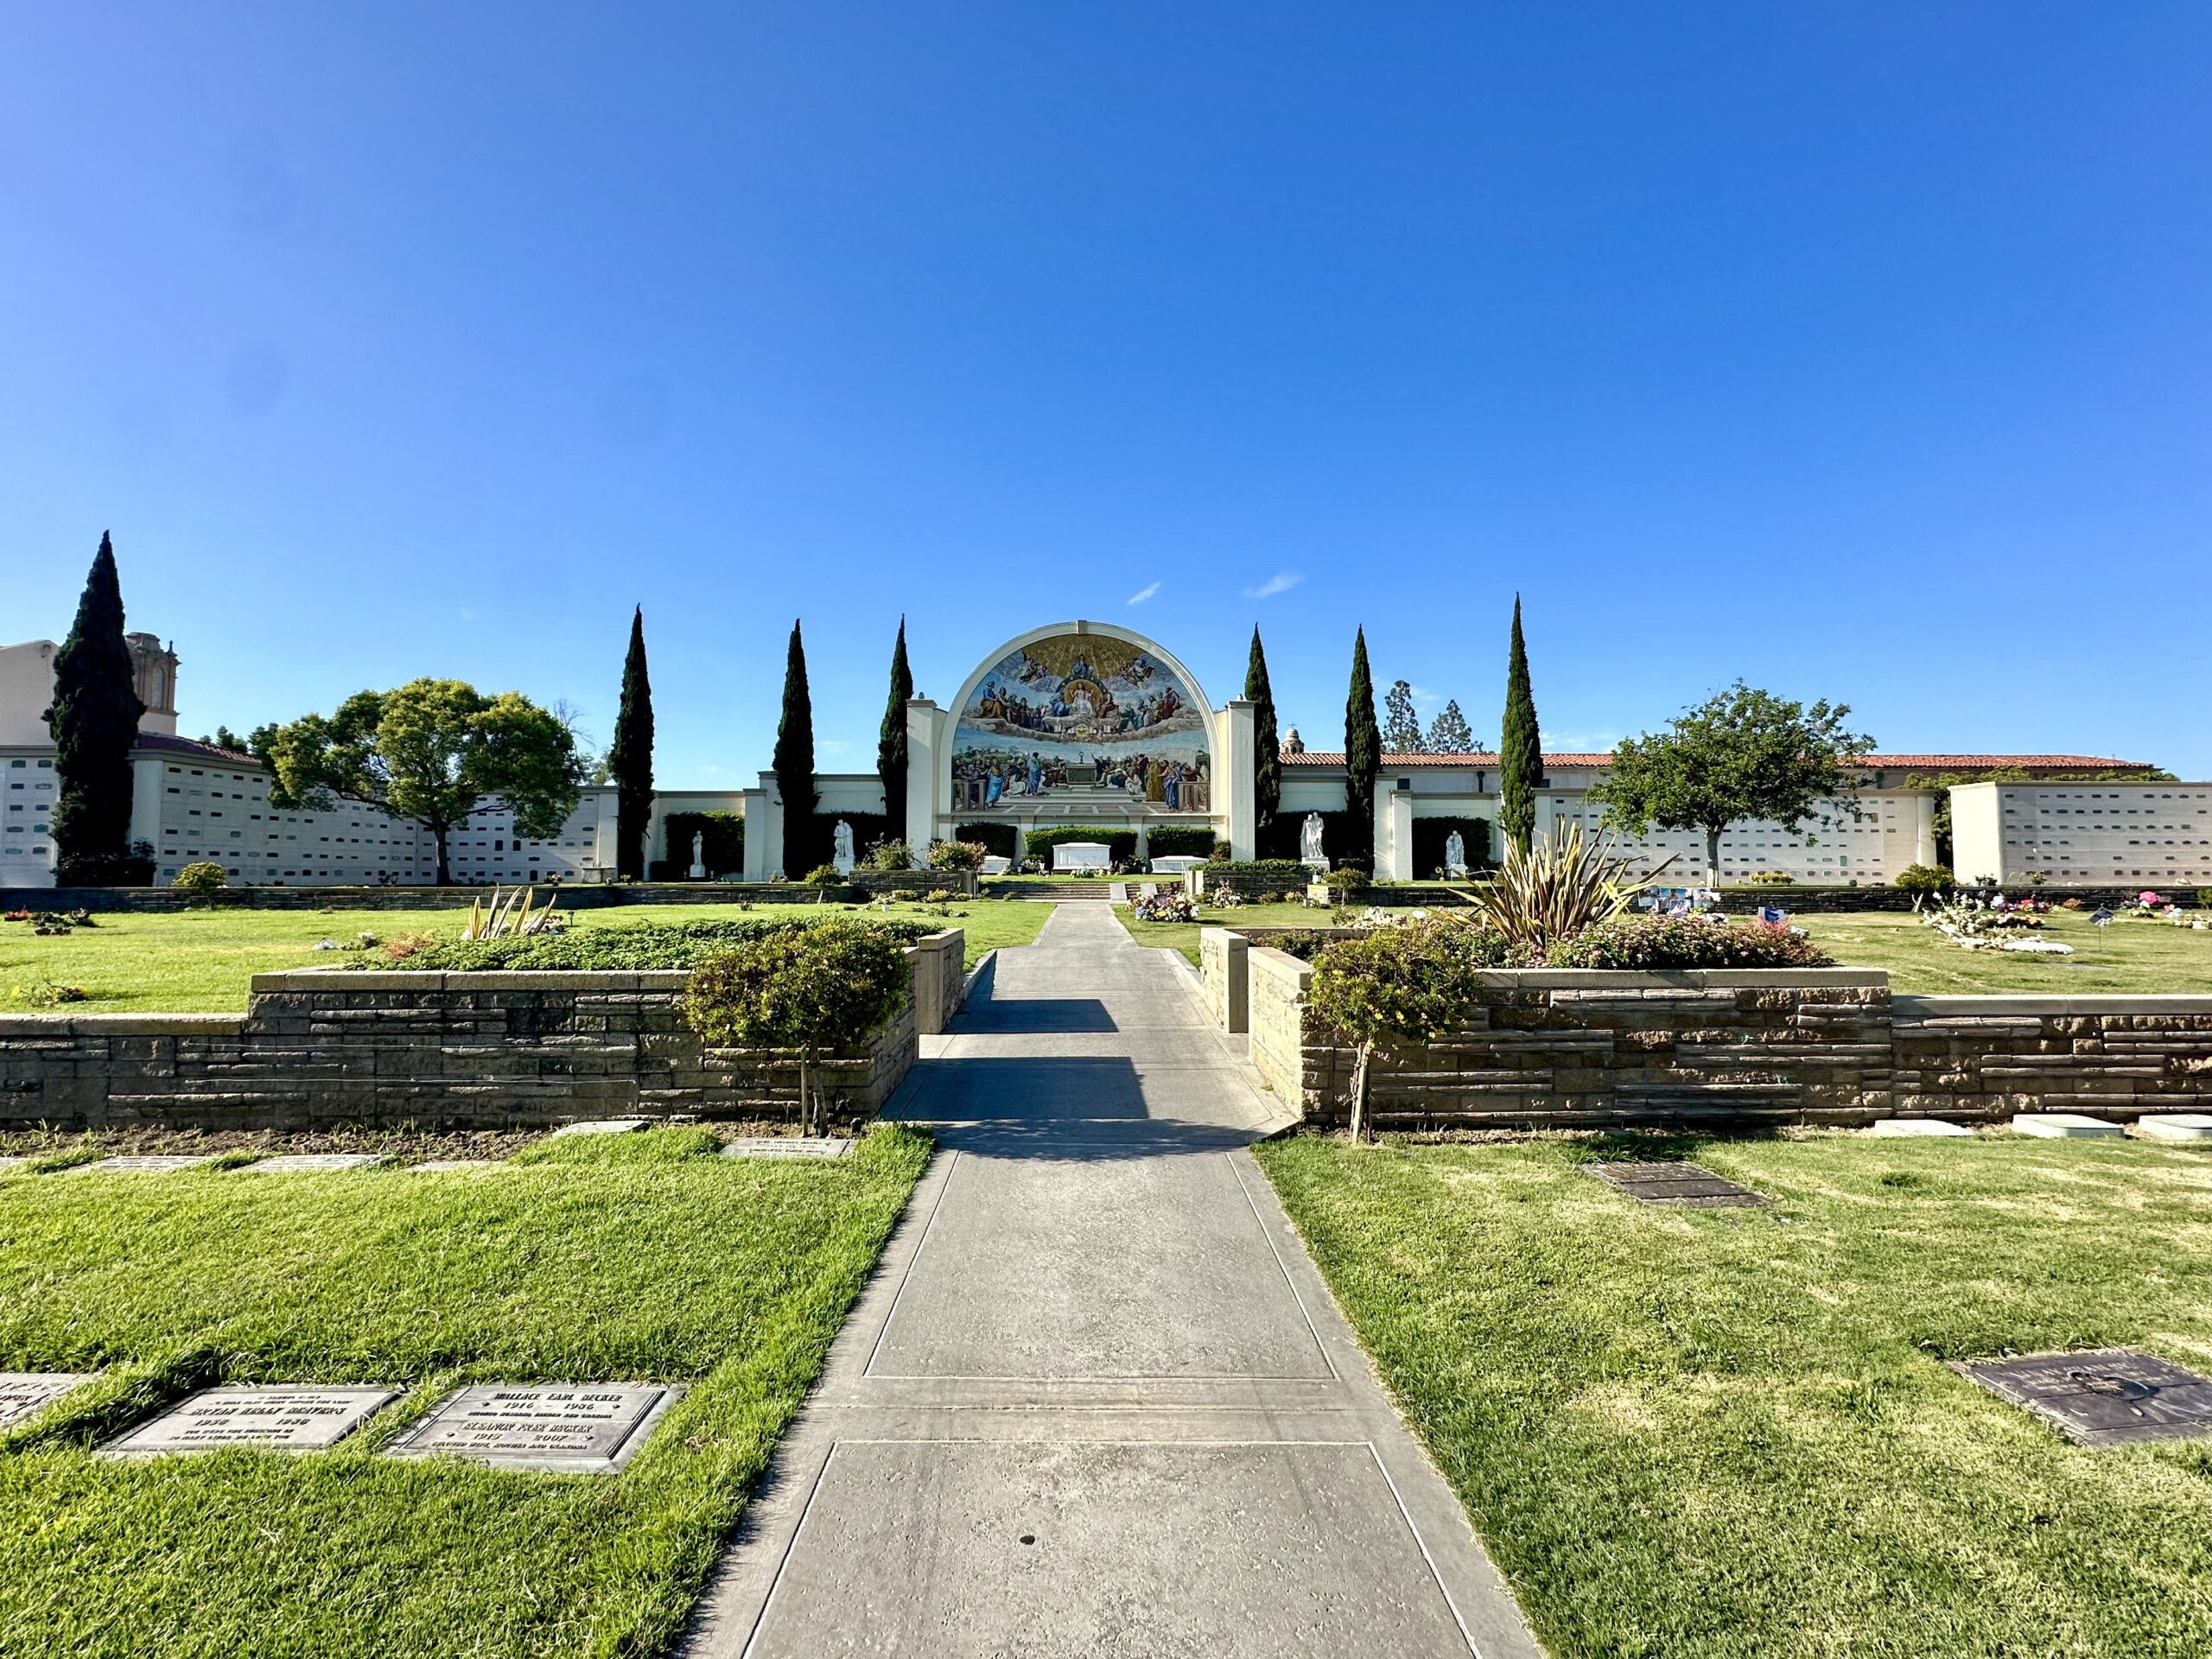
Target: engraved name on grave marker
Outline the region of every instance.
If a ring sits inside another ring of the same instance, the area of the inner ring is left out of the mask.
[[[127,1457],[199,1451],[235,1445],[257,1445],[290,1451],[310,1451],[327,1448],[397,1395],[394,1390],[370,1388],[321,1388],[308,1386],[231,1386],[203,1390],[104,1448],[105,1456]]]
[[[501,1466],[558,1472],[613,1472],[629,1459],[683,1389],[667,1384],[554,1384],[529,1387],[478,1386],[461,1389],[386,1450],[386,1455],[411,1458],[449,1453]]]
[[[0,1430],[25,1420],[48,1403],[90,1378],[86,1375],[53,1373],[0,1373]]]

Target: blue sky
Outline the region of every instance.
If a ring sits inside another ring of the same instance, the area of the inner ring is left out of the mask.
[[[1081,6],[77,4],[0,13],[0,640],[60,635],[101,530],[114,531],[131,620],[177,641],[187,732],[248,727],[425,673],[569,702],[607,739],[631,604],[645,606],[666,785],[737,784],[768,761],[787,627],[804,617],[823,770],[870,767],[893,629],[905,613],[920,690],[942,699],[1003,638],[1079,613],[1154,633],[1221,700],[1238,690],[1250,626],[1263,627],[1281,712],[1317,748],[1338,745],[1352,626],[1365,623],[1376,672],[1460,701],[1479,736],[1496,735],[1511,595],[1522,592],[1547,746],[1604,747],[1738,677],[1789,696],[1846,699],[1883,748],[2094,751],[2212,775],[2206,700],[2212,362],[2212,10],[2200,4]]]

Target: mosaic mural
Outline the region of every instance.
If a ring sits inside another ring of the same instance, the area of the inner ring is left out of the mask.
[[[1073,793],[1110,798],[1114,791],[1163,812],[1209,812],[1211,772],[1205,710],[1165,664],[1135,643],[1090,634],[1065,634],[1036,641],[1004,657],[984,675],[957,721],[952,754],[952,810],[957,812],[1014,809],[1041,796]]]

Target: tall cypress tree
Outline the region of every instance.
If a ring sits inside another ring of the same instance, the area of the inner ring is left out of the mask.
[[[787,880],[798,880],[807,874],[818,849],[815,830],[815,753],[810,702],[799,621],[795,620],[789,642],[781,715],[772,761],[783,804],[782,869]]]
[[[1534,794],[1541,776],[1543,764],[1536,710],[1534,704],[1522,631],[1520,598],[1516,594],[1511,631],[1508,682],[1502,726],[1500,752],[1500,827],[1505,841],[1526,852],[1533,841],[1535,813]]]
[[[652,755],[654,725],[640,606],[635,612],[622,677],[615,733],[608,757],[609,770],[618,788],[618,875],[624,880],[641,879],[647,872],[646,842],[653,801]]]
[[[1345,721],[1345,751],[1348,773],[1346,805],[1351,819],[1347,840],[1353,855],[1371,860],[1374,853],[1374,810],[1376,782],[1382,751],[1382,734],[1376,718],[1372,680],[1362,626],[1357,633]]]
[[[886,813],[890,822],[892,840],[903,839],[906,834],[907,781],[909,753],[906,703],[913,696],[913,680],[909,668],[902,615],[898,632],[891,668],[888,697],[879,739],[878,771],[883,785]]]
[[[1277,715],[1259,629],[1255,626],[1252,638],[1243,695],[1254,706],[1255,851],[1266,857],[1276,815],[1280,806],[1281,773]]]
[[[110,537],[104,532],[70,632],[55,658],[54,696],[46,718],[55,743],[59,791],[52,823],[59,885],[105,885],[124,879],[134,793],[130,754],[145,706],[137,694],[131,654],[124,636],[124,613]]]

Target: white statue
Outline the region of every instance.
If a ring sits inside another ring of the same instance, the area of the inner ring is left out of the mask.
[[[1447,837],[1445,857],[1447,873],[1454,877],[1465,876],[1466,873],[1465,845],[1461,833],[1455,829]]]
[[[1303,821],[1301,835],[1301,862],[1309,867],[1325,871],[1327,868],[1327,860],[1323,849],[1323,822],[1318,812],[1310,812]]]
[[[695,832],[692,845],[692,855],[689,874],[690,878],[695,880],[705,880],[708,874],[703,860],[703,832]]]
[[[849,876],[855,868],[854,833],[849,823],[840,818],[834,828],[834,865],[841,875]]]

